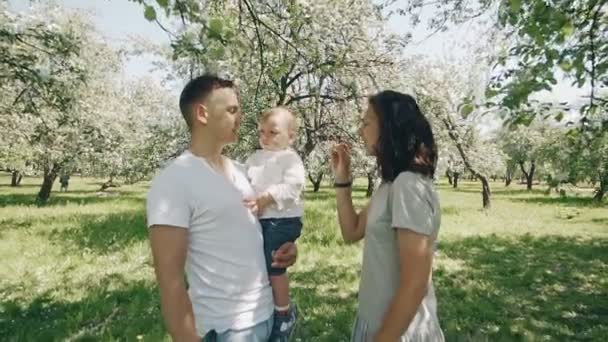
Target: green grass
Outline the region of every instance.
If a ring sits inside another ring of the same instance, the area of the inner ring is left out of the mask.
[[[543,194],[542,190],[527,192],[518,184],[508,188],[493,183],[493,209],[482,211],[478,184],[464,182],[455,190],[440,184],[443,220],[434,276],[439,302],[440,319],[448,341],[571,341],[575,340],[602,341],[608,334],[608,207],[592,203],[590,192],[582,190],[567,198]],[[4,174],[0,176],[0,265],[0,341],[169,340],[163,327],[147,242],[144,212],[144,198],[147,184],[120,187],[105,194],[97,192],[102,180],[73,178],[69,193],[54,192],[48,205],[37,208],[34,198],[41,180],[26,178],[20,188],[8,187],[9,177]],[[345,245],[338,234],[333,191],[323,187],[319,193],[306,192],[305,230],[299,243],[300,259],[291,270],[292,292],[301,309],[302,319],[296,332],[299,341],[347,341],[356,310],[356,297],[362,251],[361,245]],[[365,204],[364,186],[357,186],[354,195],[358,206]]]

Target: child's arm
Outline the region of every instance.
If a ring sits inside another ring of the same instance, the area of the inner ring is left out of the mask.
[[[305,184],[305,169],[303,163],[298,155],[294,153],[290,154],[281,161],[284,169],[282,183],[271,185],[258,199],[258,204],[261,210],[272,204],[276,204],[279,211],[287,204],[291,202],[292,203],[300,198],[302,190]]]

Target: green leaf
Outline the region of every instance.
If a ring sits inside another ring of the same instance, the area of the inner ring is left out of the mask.
[[[486,89],[485,95],[487,98],[491,98],[499,94],[500,93],[496,90],[488,88],[489,89]]]
[[[151,6],[145,6],[144,15],[145,18],[149,21],[154,21],[156,18],[156,13],[155,9]]]
[[[211,18],[209,22],[209,29],[218,33],[219,33],[222,31],[223,23],[221,19],[219,18]]]
[[[475,108],[475,107],[473,104],[469,103],[466,104],[465,104],[461,107],[460,112],[463,118],[467,118],[473,111]]]
[[[218,45],[208,50],[208,53],[211,58],[217,60],[222,59],[224,56],[225,52],[224,48],[220,45]]]
[[[510,0],[510,4],[511,10],[513,13],[519,13],[521,9],[521,0]]]
[[[559,122],[561,122],[562,118],[563,120],[564,114],[563,112],[559,112],[555,117],[555,120]]]
[[[566,21],[566,23],[562,26],[561,30],[564,36],[567,37],[573,34],[574,30],[574,28],[571,21]]]
[[[564,71],[566,72],[570,72],[572,70],[573,66],[569,61],[563,61],[559,63],[559,67]]]
[[[163,8],[167,8],[168,6],[169,1],[167,0],[156,0],[157,4],[161,7]]]

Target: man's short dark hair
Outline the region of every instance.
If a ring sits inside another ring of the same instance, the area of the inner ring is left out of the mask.
[[[206,74],[190,80],[182,90],[179,101],[180,110],[189,128],[192,129],[192,119],[193,121],[192,105],[197,102],[204,100],[213,90],[221,88],[234,88],[234,84],[233,81],[224,79],[212,74]]]

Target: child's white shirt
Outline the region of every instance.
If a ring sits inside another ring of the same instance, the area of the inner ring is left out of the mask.
[[[249,157],[246,162],[247,175],[256,194],[260,195],[267,192],[271,195],[276,203],[268,207],[260,218],[278,218],[299,217],[303,216],[304,210],[303,202],[300,197],[305,186],[305,169],[302,161],[298,154],[292,149],[286,149],[280,151],[258,150]]]

